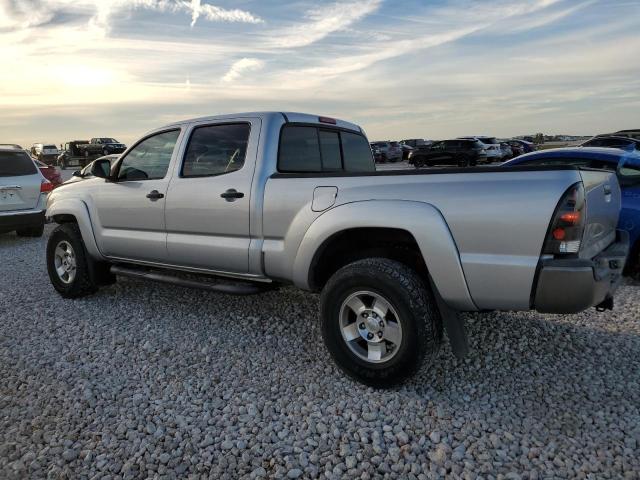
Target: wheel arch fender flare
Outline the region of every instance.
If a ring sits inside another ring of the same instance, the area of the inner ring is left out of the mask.
[[[85,247],[90,256],[97,260],[105,260],[98,247],[95,237],[89,212],[86,204],[80,199],[69,198],[55,201],[55,203],[47,208],[46,214],[47,218],[52,220],[57,223],[64,223],[68,221],[75,221],[79,227]]]
[[[316,255],[326,241],[339,232],[356,228],[392,228],[406,231],[411,234],[416,241],[434,284],[442,298],[452,309],[463,311],[477,311],[467,286],[457,247],[447,224],[440,211],[432,205],[424,202],[400,200],[368,200],[340,205],[329,210],[317,218],[307,230],[298,248],[293,267],[293,280],[295,285],[304,289],[311,289],[310,277]]]

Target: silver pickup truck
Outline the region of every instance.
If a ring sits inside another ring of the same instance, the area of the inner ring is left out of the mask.
[[[125,152],[112,167],[107,160],[94,162],[91,178],[60,187],[49,195],[47,217],[59,225],[50,236],[47,248],[48,271],[54,287],[66,299],[91,294],[120,275],[238,294],[259,293],[288,283],[310,292],[320,292],[320,325],[325,344],[338,366],[355,379],[374,386],[387,386],[409,376],[432,359],[446,331],[457,356],[467,352],[465,329],[458,313],[491,310],[531,310],[554,313],[574,313],[590,307],[609,308],[628,252],[628,239],[616,230],[621,194],[614,173],[565,167],[489,167],[376,172],[368,140],[359,126],[341,120],[298,113],[266,112],[207,117],[175,123],[148,133]]]

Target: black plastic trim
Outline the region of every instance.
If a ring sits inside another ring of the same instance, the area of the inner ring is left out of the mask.
[[[505,173],[517,171],[544,171],[589,170],[575,166],[556,165],[552,166],[512,166],[508,167],[498,166],[491,166],[485,167],[481,166],[471,167],[441,168],[406,170],[390,170],[367,172],[339,172],[335,171],[331,172],[279,172],[272,174],[270,178],[305,178],[346,177],[377,176],[429,175],[438,174],[469,173],[498,172]]]

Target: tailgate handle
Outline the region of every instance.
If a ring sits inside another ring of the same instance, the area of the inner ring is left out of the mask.
[[[604,194],[606,195],[610,195],[611,193],[611,186],[607,184],[605,184],[603,188],[604,188]]]
[[[0,186],[0,190],[10,190],[17,189],[21,189],[23,188],[19,185],[10,185],[6,186]]]

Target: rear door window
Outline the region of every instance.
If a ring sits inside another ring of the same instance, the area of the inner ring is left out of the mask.
[[[192,134],[187,147],[181,174],[184,177],[197,177],[218,175],[235,171],[241,169],[244,165],[250,131],[250,125],[246,123],[240,124],[228,124],[204,126],[195,128]]]
[[[22,151],[4,151],[0,153],[0,177],[7,177],[32,175],[37,173],[37,169],[34,163],[26,152]]]

